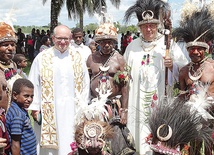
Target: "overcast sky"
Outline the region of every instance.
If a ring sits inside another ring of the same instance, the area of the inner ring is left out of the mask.
[[[25,26],[29,26],[33,25],[38,26],[44,26],[49,24],[50,22],[50,1],[52,0],[47,0],[46,4],[44,5],[43,6],[42,0],[0,0],[0,21],[5,20],[6,14],[13,10],[12,13],[13,24],[16,25]],[[118,21],[122,24],[124,24],[123,21],[123,17],[126,10],[135,3],[135,0],[121,0],[121,4],[119,8],[120,9],[117,9],[113,6],[110,4],[109,0],[105,0],[107,1],[108,9],[108,13],[112,15],[113,15],[113,19],[114,21]],[[180,8],[182,5],[184,0],[169,0],[169,2],[173,10],[173,24],[176,25],[180,15]],[[59,22],[66,25],[70,27],[75,27],[78,22],[78,20],[76,21],[68,19],[68,15],[67,12],[66,7],[63,7],[61,13],[60,12]],[[84,25],[86,25],[90,23],[96,23],[99,21],[94,17],[89,17],[85,13],[84,18]],[[137,20],[133,20],[130,24],[137,24]]]

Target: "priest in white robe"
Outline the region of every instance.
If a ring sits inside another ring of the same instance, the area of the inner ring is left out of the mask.
[[[74,141],[74,127],[75,105],[75,93],[81,93],[82,97],[86,100],[85,104],[87,105],[89,101],[89,77],[87,68],[85,62],[82,58],[80,53],[72,50],[69,46],[71,38],[71,32],[68,27],[63,25],[58,25],[54,30],[54,34],[52,38],[54,43],[54,47],[48,49],[38,55],[35,59],[33,63],[29,74],[29,78],[34,85],[35,89],[34,96],[34,100],[28,110],[32,110],[32,115],[35,121],[34,126],[35,131],[37,136],[38,147],[38,155],[66,155],[71,152],[70,144]]]

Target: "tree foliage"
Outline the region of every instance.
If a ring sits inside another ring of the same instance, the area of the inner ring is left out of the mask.
[[[83,21],[84,15],[86,12],[87,11],[89,15],[89,16],[93,16],[96,13],[102,14],[101,13],[103,5],[107,9],[106,0],[51,0],[51,8],[50,13],[51,11],[50,24],[50,31],[52,32],[54,28],[58,25],[58,17],[65,2],[68,13],[68,17],[75,20],[79,19],[79,27],[83,29]],[[111,3],[117,8],[119,8],[120,2],[122,0],[110,0]],[[43,4],[45,4],[47,1],[48,0],[43,0]]]
[[[51,0],[51,8],[50,13],[51,11],[50,15],[51,13],[50,20],[50,31],[53,32],[53,30],[58,24],[58,17],[64,4],[65,0]],[[43,0],[43,6],[47,1],[48,0]]]
[[[36,25],[28,26],[24,26],[14,25],[15,30],[18,30],[16,29],[21,28],[23,33],[28,34],[30,34],[32,29],[32,28],[39,29],[41,31],[42,29],[46,31],[49,29],[50,29],[50,24],[46,24],[48,25],[40,26],[34,26]],[[118,31],[118,33],[126,33],[126,31],[131,31],[129,32],[134,33],[138,31],[138,27],[135,25],[126,26],[128,25],[122,25],[118,22],[114,22],[114,24]],[[89,24],[84,26],[83,29],[85,31],[89,30],[92,31],[98,28],[98,24],[96,23],[91,23]],[[77,27],[79,27],[79,23],[77,23],[76,26]],[[75,27],[72,27],[71,30],[75,28]]]
[[[84,15],[86,12],[87,11],[89,15],[89,16],[93,16],[96,12],[97,13],[101,15],[102,7],[107,8],[106,0],[67,0],[66,3],[68,14],[69,18],[72,19],[79,19],[79,22],[80,28],[84,29],[83,25],[84,25],[83,21],[84,17]],[[111,3],[117,8],[119,8],[120,2],[122,0],[110,0]]]

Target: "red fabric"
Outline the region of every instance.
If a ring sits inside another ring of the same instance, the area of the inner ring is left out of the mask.
[[[33,46],[33,40],[31,39],[29,39],[27,43],[29,45]]]
[[[129,46],[127,45],[132,42],[132,37],[130,36],[125,36],[123,40],[123,46],[125,47]]]
[[[7,141],[7,146],[3,149],[5,149],[5,153],[8,153],[10,150],[10,146],[9,137],[8,133],[6,129],[6,122],[5,113],[3,112],[1,113],[0,113],[0,117],[1,125],[4,125],[4,127],[0,126],[0,137],[5,138]],[[5,130],[6,131],[3,131],[3,127]],[[0,112],[1,110],[2,110],[1,108]]]

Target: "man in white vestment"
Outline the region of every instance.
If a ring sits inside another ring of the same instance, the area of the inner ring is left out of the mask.
[[[127,63],[131,68],[131,75],[133,79],[130,83],[129,96],[128,121],[128,127],[133,135],[136,145],[137,154],[144,155],[152,155],[152,151],[149,146],[144,139],[151,133],[148,127],[148,118],[153,108],[155,108],[159,101],[163,100],[166,95],[169,96],[172,91],[166,91],[165,79],[167,79],[168,87],[173,86],[174,82],[178,81],[179,69],[183,66],[188,63],[187,59],[179,47],[175,43],[171,43],[171,47],[168,56],[166,53],[165,36],[157,31],[163,22],[159,17],[165,18],[164,21],[168,20],[169,26],[171,25],[169,18],[166,18],[166,14],[170,11],[169,4],[159,0],[138,0],[135,5],[130,7],[126,12],[125,16],[125,20],[129,22],[129,20],[133,14],[136,14],[139,22],[138,23],[139,28],[142,34],[142,36],[132,41],[128,46],[124,54],[124,57]],[[168,74],[166,76],[165,74],[166,69]],[[163,15],[159,14],[163,11]]]
[[[88,99],[89,97],[89,77],[87,68],[84,60],[79,52],[72,50],[69,46],[71,39],[71,31],[67,26],[63,25],[59,25],[54,29],[54,33],[52,39],[54,43],[54,47],[49,48],[44,52],[39,53],[32,64],[31,69],[29,75],[29,79],[33,82],[35,89],[34,96],[34,100],[29,109],[32,110],[32,115],[36,123],[34,123],[34,128],[37,136],[38,148],[38,154],[43,155],[67,155],[71,150],[70,145],[74,140],[74,126],[75,104],[74,99],[76,93],[81,93],[83,98]],[[87,104],[88,100],[85,104]]]
[[[86,62],[88,58],[88,56],[92,53],[89,47],[83,44],[83,32],[81,28],[75,28],[72,32],[73,36],[72,34],[72,37],[74,41],[74,42],[71,43],[71,47],[73,48],[81,54],[85,61]]]

